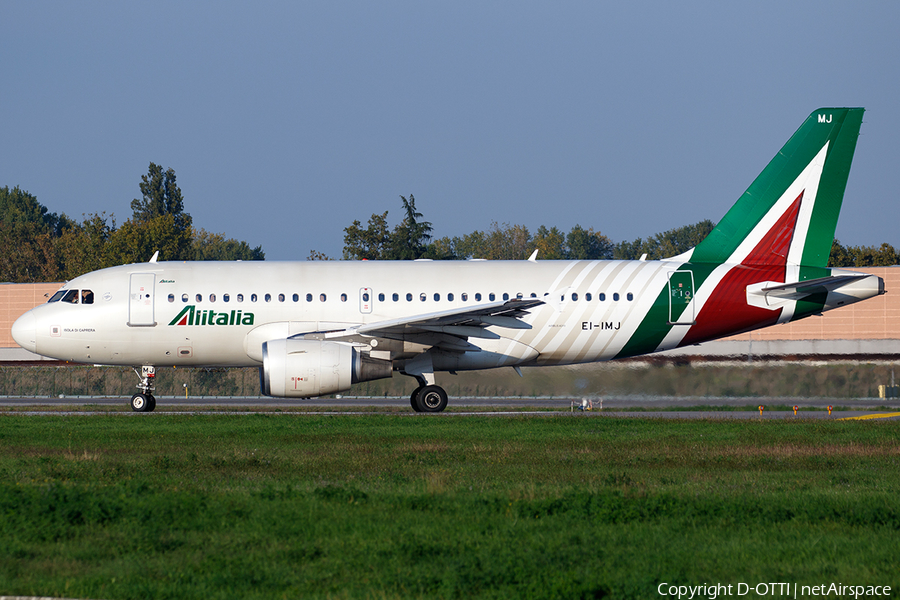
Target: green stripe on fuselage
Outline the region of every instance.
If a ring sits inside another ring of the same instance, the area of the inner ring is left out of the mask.
[[[670,297],[667,280],[655,301],[634,333],[615,358],[624,358],[654,352],[672,329],[673,325],[669,323]],[[712,272],[719,265],[711,264],[703,264],[686,263],[672,269],[682,271],[688,270],[693,273],[694,287],[694,296]],[[676,319],[682,315],[678,314]]]

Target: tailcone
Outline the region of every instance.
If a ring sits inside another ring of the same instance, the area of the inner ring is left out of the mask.
[[[886,294],[884,282],[882,278],[872,274],[851,281],[829,292],[823,309],[828,310],[851,304],[877,296]]]

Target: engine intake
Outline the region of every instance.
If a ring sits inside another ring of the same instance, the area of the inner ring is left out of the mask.
[[[392,377],[392,361],[373,358],[350,345],[344,343],[296,339],[269,340],[262,344],[263,365],[260,369],[260,384],[263,395],[275,397],[314,397],[348,390],[354,383]]]

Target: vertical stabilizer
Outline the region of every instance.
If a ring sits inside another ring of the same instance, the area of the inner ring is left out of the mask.
[[[822,108],[813,112],[782,148],[708,236],[694,249],[690,259],[692,263],[740,264],[752,259],[754,264],[811,267],[826,267],[864,111],[860,108]],[[800,268],[800,279],[806,278]]]

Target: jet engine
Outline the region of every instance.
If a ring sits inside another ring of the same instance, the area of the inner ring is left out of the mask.
[[[390,360],[376,359],[348,344],[314,340],[290,339],[269,340],[262,344],[263,365],[260,369],[260,381],[262,394],[275,397],[314,397],[348,390],[354,383],[392,377],[392,364]]]

